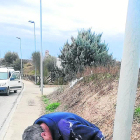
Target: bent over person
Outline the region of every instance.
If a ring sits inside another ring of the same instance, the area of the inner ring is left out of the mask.
[[[84,119],[77,115],[72,113],[64,112],[55,112],[57,113],[52,113],[44,115],[37,119],[32,126],[30,126],[26,129],[25,130],[22,136],[22,140],[105,140],[105,139],[102,133],[98,127]]]

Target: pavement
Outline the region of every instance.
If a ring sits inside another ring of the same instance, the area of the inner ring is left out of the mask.
[[[4,126],[2,135],[0,139],[1,140],[22,140],[22,136],[23,132],[26,128],[34,123],[34,121],[42,115],[42,110],[43,108],[41,102],[41,92],[39,86],[33,84],[32,82],[26,81],[23,80],[24,86],[24,88],[19,97],[17,101],[17,102],[13,108],[13,109],[10,114],[8,119]],[[51,93],[58,88],[55,87],[47,87],[43,89],[43,95],[51,94]]]

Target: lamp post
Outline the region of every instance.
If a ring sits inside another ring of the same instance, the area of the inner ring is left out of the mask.
[[[21,44],[21,38],[17,37],[16,38],[20,40],[20,47],[21,59],[21,78],[23,73],[22,72],[22,57]]]
[[[139,7],[140,5],[140,1],[138,0],[129,0],[127,16],[125,32],[125,38],[124,42],[123,55],[121,65],[120,77],[117,98],[117,102],[115,120],[114,125],[113,140],[130,140],[131,138],[132,125],[133,121],[135,103],[136,99],[138,76],[139,71],[140,47],[140,21],[140,11]]]
[[[35,51],[36,53],[36,42],[35,29],[35,22],[30,20],[27,22],[34,23],[34,39]],[[36,83],[36,61],[35,63],[35,85]]]
[[[42,0],[40,0],[40,58],[41,66],[40,64],[41,68],[40,66],[41,73],[40,71],[41,75],[41,92],[43,96],[43,70],[42,57]]]

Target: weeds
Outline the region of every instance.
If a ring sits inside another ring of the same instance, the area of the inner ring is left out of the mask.
[[[47,106],[46,107],[46,111],[54,112],[54,110],[61,104],[58,102],[50,104]]]
[[[108,74],[109,78],[111,76],[112,77],[113,76],[118,77],[119,76],[120,68],[119,66],[108,66],[106,67],[100,66],[96,67],[89,67],[85,68],[84,72],[82,74],[80,73],[77,74],[77,77],[81,76],[84,77],[94,74]]]
[[[134,114],[138,117],[140,117],[140,107],[138,107],[137,109],[136,107]]]
[[[45,109],[47,114],[49,110],[49,112],[54,112],[55,110],[60,104],[59,102],[51,103],[50,105],[49,101],[50,100],[46,98],[46,96],[42,96],[42,99],[45,105]]]
[[[140,107],[137,107],[134,112],[134,117],[136,121],[140,123]]]
[[[42,96],[42,101],[43,99],[44,104],[49,104],[49,99],[46,98],[46,96]]]

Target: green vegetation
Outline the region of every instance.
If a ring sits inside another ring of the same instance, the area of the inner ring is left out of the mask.
[[[108,53],[107,43],[106,45],[104,41],[103,43],[101,40],[102,34],[96,34],[91,32],[91,29],[87,30],[83,30],[79,31],[77,36],[76,38],[72,37],[71,39],[71,43],[70,45],[67,41],[65,44],[62,50],[61,51],[61,55],[59,55],[59,57],[62,61],[62,67],[63,67],[62,71],[64,75],[66,81],[69,81],[76,77],[76,74],[83,71],[86,68],[84,67],[90,66],[90,67],[94,66],[95,67],[100,66],[113,65],[115,61],[112,57],[112,55]]]
[[[15,70],[20,70],[21,68],[21,60],[19,59],[17,59],[13,62],[12,67],[14,67]]]
[[[19,58],[18,54],[14,52],[10,52],[10,51],[6,53],[3,60],[2,61],[2,65],[6,66],[7,67],[12,67],[16,70],[20,70],[21,68],[21,60]]]
[[[51,103],[50,105],[49,101],[50,100],[45,97],[47,96],[42,96],[42,99],[45,105],[45,107],[46,113],[50,112],[54,112],[55,110],[60,104],[59,102]]]
[[[140,107],[139,107],[137,108],[136,108],[134,113],[135,115],[136,116],[140,118]]]
[[[48,105],[49,103],[49,99],[46,98],[46,96],[42,96],[42,101],[43,99],[44,104]]]
[[[49,76],[49,74],[51,78],[51,82],[55,80],[55,74],[54,74],[56,66],[56,58],[52,56],[48,56],[44,58],[43,63],[43,70],[44,76]]]
[[[44,62],[44,68],[47,68],[49,72],[53,72],[56,66],[56,58],[52,56],[49,56],[45,58],[43,64]]]
[[[97,79],[101,80],[102,79],[110,79],[114,76],[111,74],[106,72],[106,74],[100,73],[102,74],[98,73],[98,74],[94,72],[93,73],[89,73],[90,77],[87,77],[82,75],[86,68],[89,67],[91,68],[104,67],[110,66],[111,68],[116,62],[114,58],[113,60],[112,54],[109,54],[107,45],[104,40],[104,42],[102,42],[102,34],[95,34],[95,32],[92,32],[91,29],[86,30],[82,29],[84,30],[79,31],[77,37],[71,37],[71,43],[66,42],[61,50],[61,52],[59,56],[61,63],[61,69],[56,66],[57,58],[50,55],[44,57],[43,62],[43,74],[44,78],[43,80],[44,84],[51,84],[62,85],[66,84],[70,81],[77,78],[78,76],[76,75],[80,74],[79,78],[80,77],[85,77],[84,80],[89,82]],[[23,64],[24,68],[23,73],[27,75],[31,75],[34,76],[35,72],[35,65],[36,67],[37,76],[40,75],[40,53],[41,52],[37,51],[31,54],[32,61],[25,65],[25,63]],[[4,60],[2,61],[4,65],[14,67],[15,70],[20,70],[21,65],[19,57],[17,53],[13,52],[7,52],[5,55]],[[118,78],[117,76],[116,79]]]
[[[56,66],[56,57],[54,57],[49,55],[43,59],[43,75],[47,77],[48,76],[50,75],[51,72],[51,78],[55,75],[53,74],[55,70]],[[37,72],[37,74],[40,74],[40,52],[33,52],[32,55],[32,59],[34,67],[36,66]]]
[[[39,52],[34,52],[32,53],[32,57],[33,65],[36,66],[36,69],[39,74],[40,72],[40,52],[38,51]]]
[[[140,116],[140,107],[139,107],[135,109],[135,115]]]
[[[48,104],[50,105],[46,106],[46,110],[51,112],[55,112],[53,111],[61,104],[58,102],[54,102],[56,103]]]
[[[139,124],[140,122],[140,107],[137,107],[134,112],[134,118]]]
[[[19,60],[19,57],[17,53],[13,52],[10,52],[10,51],[6,53],[4,57],[5,62],[9,65],[9,64],[13,64],[13,62],[17,60],[18,58]]]

